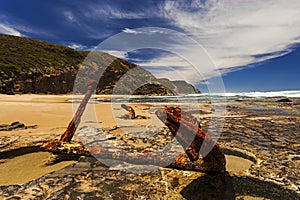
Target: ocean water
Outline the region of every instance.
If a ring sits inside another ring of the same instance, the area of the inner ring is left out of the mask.
[[[182,103],[191,103],[201,101],[218,101],[220,102],[228,100],[246,99],[257,98],[268,98],[272,97],[277,98],[300,98],[300,90],[294,90],[290,91],[281,91],[259,92],[252,92],[230,93],[211,93],[193,94],[173,96],[148,96],[126,95],[122,96],[118,95],[117,97],[107,98],[98,98],[94,100],[90,100],[90,102],[99,103],[106,103],[110,102],[117,103],[124,103],[128,102],[137,103],[175,103],[173,102]],[[72,102],[79,102],[81,99],[73,99]]]
[[[126,96],[122,98],[114,99],[113,101],[117,102],[121,102],[125,100],[133,102],[188,102],[194,102],[200,100],[214,100],[218,101],[227,100],[232,100],[250,98],[261,98],[272,97],[277,98],[275,97],[282,98],[300,98],[300,90],[295,90],[293,91],[282,91],[260,92],[253,92],[231,93],[213,93],[191,94],[187,95],[171,96]]]

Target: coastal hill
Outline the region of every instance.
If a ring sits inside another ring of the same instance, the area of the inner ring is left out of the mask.
[[[38,40],[30,38],[26,38],[0,34],[0,93],[7,94],[20,94],[24,93],[47,94],[64,94],[72,92],[74,83],[78,70],[82,63],[89,53],[88,51],[78,51],[68,47]],[[119,94],[165,95],[196,93],[200,93],[200,91],[184,81],[170,81],[167,79],[156,79],[150,72],[143,69],[134,64],[122,59],[114,57],[106,53],[100,53],[106,59],[114,60],[106,69],[97,87],[96,94],[112,94],[115,86],[123,75],[134,68],[138,68],[140,74],[142,74],[142,80],[147,80],[148,83],[133,91],[129,91],[127,86],[119,90]],[[134,83],[134,76],[129,82]]]

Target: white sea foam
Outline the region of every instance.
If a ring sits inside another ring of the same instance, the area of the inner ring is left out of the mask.
[[[260,92],[240,92],[232,93],[228,92],[224,93],[208,93],[194,94],[184,95],[187,97],[238,97],[236,98],[241,97],[277,97],[300,97],[300,90],[290,90],[288,91],[278,91]]]
[[[229,97],[239,96],[244,97],[300,97],[300,90],[292,90],[290,91],[279,91],[261,92],[247,92],[235,93],[231,93],[217,94],[219,95]]]

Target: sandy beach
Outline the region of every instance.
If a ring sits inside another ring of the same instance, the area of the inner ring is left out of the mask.
[[[9,124],[13,122],[18,121],[27,125],[38,125],[36,129],[5,131],[0,132],[0,137],[9,134],[26,134],[44,134],[63,133],[67,127],[75,112],[78,105],[78,103],[72,103],[73,95],[35,95],[30,94],[26,95],[0,95],[0,124]],[[101,104],[94,104],[88,105],[81,121],[82,125],[94,123],[99,123],[100,128],[109,129],[116,126],[115,117],[117,110],[121,110],[118,114],[122,115],[126,113],[126,111],[122,110],[119,104],[111,105],[111,103],[105,103]],[[133,105],[134,108],[139,114],[147,116],[148,115],[146,110],[147,106],[143,105]],[[135,120],[135,124],[148,124],[150,120]],[[105,95],[94,96],[91,98],[108,98],[111,96]]]
[[[52,176],[56,178],[56,173],[71,177],[83,170],[82,166],[94,166],[96,170],[98,165],[92,165],[90,161],[83,160],[79,161],[75,159],[63,160],[53,165],[44,165],[51,157],[49,153],[45,152],[31,152],[13,156],[4,156],[14,149],[22,148],[27,145],[32,146],[36,146],[42,144],[39,142],[57,138],[58,139],[67,127],[79,103],[72,103],[73,95],[0,95],[0,124],[10,124],[16,121],[23,123],[27,126],[38,125],[36,129],[29,129],[6,131],[0,131],[1,142],[0,155],[0,186],[19,184],[24,184],[24,188],[28,184],[33,184],[30,180],[38,180],[42,182],[47,179],[48,175]],[[289,105],[279,105],[272,103],[250,101],[243,103],[231,102],[229,108],[222,136],[219,140],[221,147],[225,149],[227,163],[226,169],[237,185],[244,184],[253,184],[250,179],[246,181],[239,178],[246,176],[256,177],[256,173],[264,174],[266,178],[270,172],[277,170],[276,174],[281,172],[275,167],[274,170],[271,166],[284,166],[288,159],[293,159],[294,157],[282,157],[282,161],[272,161],[270,157],[265,157],[280,149],[274,146],[276,145],[282,146],[281,142],[270,141],[269,143],[273,145],[273,150],[267,151],[265,147],[267,141],[264,136],[253,134],[251,129],[245,127],[257,127],[257,132],[262,132],[269,121],[276,119],[276,124],[279,130],[289,123],[294,124],[294,120],[288,121],[281,113],[273,114],[274,109],[279,109],[277,106],[283,107],[284,112],[296,112],[299,107],[296,103],[293,109],[288,108]],[[144,131],[150,127],[157,129],[165,125],[155,116],[154,111],[164,104],[138,103],[127,104],[134,108],[137,114],[145,117],[145,119],[130,120],[125,116],[129,113],[121,108],[121,103],[114,103],[106,102],[104,103],[89,103],[80,123],[79,129],[86,126],[100,128],[104,130],[110,131],[111,134],[115,134],[116,138],[139,147],[156,145],[155,139],[152,143],[139,139],[137,134]],[[181,182],[186,187],[196,177],[203,176],[199,173],[170,171],[171,183],[175,176],[183,177],[190,173],[190,180],[185,184]],[[201,112],[200,121],[204,129],[207,129],[210,115],[206,105]],[[245,199],[267,199],[259,196],[263,194],[252,195],[244,191],[239,194],[239,197]],[[299,163],[296,156],[295,162],[288,173],[294,173]],[[268,109],[268,113],[263,110],[260,115],[256,109],[262,105]],[[297,144],[291,144],[290,148],[296,153]],[[111,98],[111,96],[94,96],[91,98]],[[178,191],[175,187],[170,194],[177,195]],[[19,172],[14,174],[9,173],[11,170]],[[91,190],[91,188],[84,186],[85,190]],[[291,188],[295,186],[291,184],[286,186]],[[285,191],[284,189],[276,191],[279,193]],[[269,166],[268,162],[276,162]],[[139,178],[134,175],[136,182]],[[89,168],[93,174],[95,170]],[[276,179],[275,184],[281,179]],[[294,116],[297,120],[300,117]],[[253,139],[256,142],[249,142]],[[117,175],[112,176],[118,179]],[[79,139],[76,135],[74,139]],[[234,140],[232,136],[234,133]]]
[[[0,132],[1,135],[14,134],[49,134],[61,131],[67,127],[69,121],[72,117],[72,104],[65,102],[69,99],[73,97],[69,96],[60,96],[38,95],[18,95],[10,96],[0,95],[0,104],[1,112],[0,114],[1,124],[9,124],[15,121],[18,121],[27,125],[36,125],[39,127],[36,129],[22,130],[13,131],[5,132],[7,131]]]

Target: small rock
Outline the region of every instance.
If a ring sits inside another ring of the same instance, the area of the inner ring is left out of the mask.
[[[283,102],[288,103],[289,102],[293,102],[293,101],[287,98],[283,98],[283,99],[276,100],[276,102]]]

